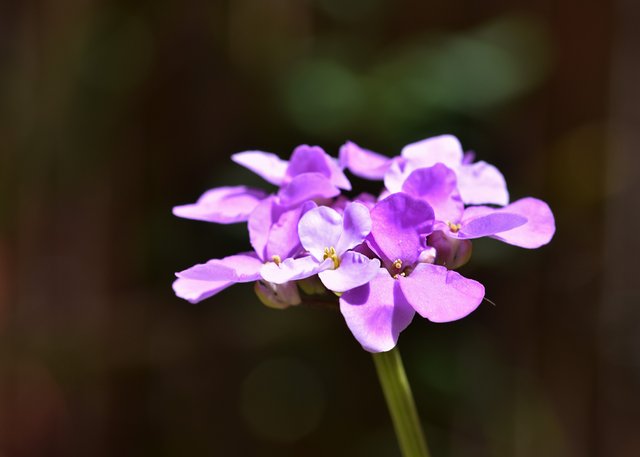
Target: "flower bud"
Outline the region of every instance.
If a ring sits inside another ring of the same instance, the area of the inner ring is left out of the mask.
[[[295,282],[289,282],[282,284],[276,284],[260,280],[255,283],[254,290],[260,301],[265,305],[272,308],[280,309],[284,309],[290,306],[301,304],[301,299]]]
[[[472,252],[472,245],[470,240],[463,240],[449,237],[441,231],[436,231],[427,238],[427,244],[435,248],[436,252],[435,264],[446,266],[449,269],[455,269],[460,267],[466,263],[470,259]]]
[[[317,275],[316,275],[296,281],[301,290],[307,295],[317,295],[324,294],[327,290],[323,283],[322,283]]]
[[[431,246],[427,246],[426,249],[422,250],[419,255],[418,259],[418,263],[423,263],[434,264],[436,260],[436,258],[437,252],[435,248]]]

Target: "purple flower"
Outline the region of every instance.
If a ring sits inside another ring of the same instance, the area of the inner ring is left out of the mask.
[[[174,214],[181,217],[219,223],[246,222],[253,251],[211,260],[178,273],[173,286],[177,295],[193,303],[203,300],[236,283],[255,282],[256,295],[267,306],[281,308],[302,303],[317,296],[334,300],[339,296],[340,309],[350,330],[365,349],[372,352],[387,351],[394,347],[401,331],[407,327],[416,313],[432,322],[450,322],[466,316],[478,307],[484,297],[484,286],[453,271],[471,258],[473,238],[489,237],[517,246],[533,249],[548,243],[555,233],[555,221],[549,205],[530,196],[511,203],[502,174],[493,166],[481,161],[473,163],[473,153],[464,154],[459,141],[451,135],[443,135],[404,146],[399,157],[389,158],[347,142],[341,148],[338,162],[318,147],[303,145],[296,148],[288,162],[266,151],[248,151],[232,155],[232,159],[279,188],[272,194],[243,186],[210,189],[194,204],[175,207]],[[340,192],[351,190],[351,185],[343,172],[344,168],[365,179],[384,181],[385,187],[377,197],[366,193],[351,199]],[[500,207],[474,206],[480,204],[500,205]]]
[[[256,189],[249,188],[245,186],[236,186],[234,187],[223,187],[211,189],[207,191],[200,197],[196,203],[177,206],[173,208],[173,214],[179,217],[190,219],[226,224],[244,222],[259,203],[267,196],[266,192]]]
[[[401,331],[408,326],[416,312],[434,322],[446,322],[459,319],[469,314],[479,305],[484,296],[484,288],[480,283],[466,278],[441,266],[420,262],[422,252],[427,252],[426,237],[433,231],[433,211],[427,203],[403,193],[396,193],[379,202],[371,211],[372,231],[367,241],[370,247],[382,260],[385,268],[380,269],[377,276],[367,284],[344,293],[340,299],[340,308],[350,330],[365,349],[371,352],[384,352],[394,347]]]
[[[363,242],[371,230],[371,220],[368,209],[360,203],[351,203],[346,206],[343,215],[328,207],[322,206],[308,211],[300,220],[298,227],[299,236],[303,247],[310,255],[298,258],[288,258],[282,261],[266,263],[261,270],[261,276],[267,281],[277,284],[303,279],[317,274],[327,289],[337,292],[343,292],[369,282],[377,274],[380,264],[378,259],[370,259],[364,255],[350,250]]]
[[[307,202],[300,206],[288,210],[276,202],[276,198],[272,196],[262,201],[250,215],[248,224],[251,242],[255,252],[230,256],[223,259],[213,259],[204,264],[196,265],[176,274],[177,278],[173,286],[176,295],[189,301],[195,303],[210,297],[233,284],[261,280],[260,271],[265,262],[272,262],[277,259],[296,256],[302,249],[297,232],[298,221],[305,212],[315,207],[315,203]],[[296,296],[289,291],[286,295],[292,299],[288,304],[296,304]],[[274,287],[270,294],[273,298]],[[264,297],[268,295],[266,288]]]
[[[328,155],[318,146],[301,145],[294,150],[290,161],[283,160],[274,154],[260,151],[247,151],[232,155],[232,160],[254,172],[270,183],[280,187],[277,193],[278,204],[288,207],[300,205],[309,200],[318,199],[327,199],[338,196],[341,189],[350,190],[351,185],[336,161]],[[173,207],[173,214],[179,217],[217,223],[227,224],[247,221],[253,211],[269,194],[261,190],[249,188],[245,186],[212,188],[201,196],[196,203]]]
[[[212,296],[236,283],[251,282],[260,278],[259,271],[262,263],[254,253],[243,253],[219,259],[213,259],[203,264],[199,264],[176,274],[178,279],[174,281],[173,288],[176,295],[192,303],[196,303]]]
[[[351,142],[346,143],[340,150],[340,163],[355,175],[367,179],[377,180],[383,179],[386,187],[391,193],[401,191],[404,182],[414,170],[431,167],[439,162],[455,172],[458,182],[458,187],[462,201],[466,204],[487,204],[506,205],[510,201],[504,176],[494,166],[482,161],[468,164],[470,155],[465,156],[459,140],[451,135],[442,135],[410,144],[403,148],[400,156],[392,159],[362,148]]]

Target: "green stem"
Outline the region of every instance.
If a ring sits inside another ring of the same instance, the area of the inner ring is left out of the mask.
[[[391,416],[395,431],[403,457],[429,457],[429,453],[421,426],[410,386],[405,373],[400,353],[397,346],[390,351],[372,354],[378,375]]]

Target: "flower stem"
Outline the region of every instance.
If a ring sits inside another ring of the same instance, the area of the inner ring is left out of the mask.
[[[429,457],[429,453],[421,426],[410,386],[406,376],[400,353],[396,346],[391,351],[372,354],[378,375],[394,427],[403,457]]]

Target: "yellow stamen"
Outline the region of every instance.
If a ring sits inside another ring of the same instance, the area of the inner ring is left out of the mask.
[[[447,222],[448,227],[449,227],[451,232],[453,233],[457,233],[460,229],[461,228],[461,224],[457,224],[449,222]]]
[[[272,260],[278,267],[281,263],[281,257],[278,255],[274,255],[272,256]]]
[[[324,249],[324,253],[323,260],[330,259],[333,261],[334,269],[337,269],[340,265],[340,261],[339,257],[338,257],[334,247],[329,247]]]
[[[394,268],[399,270],[400,269],[402,268],[402,260],[400,259],[396,259],[393,263]]]

